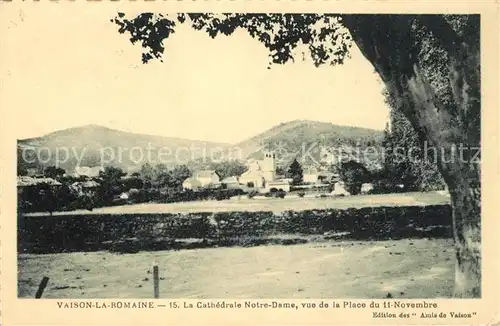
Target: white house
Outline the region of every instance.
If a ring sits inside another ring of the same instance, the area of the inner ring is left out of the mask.
[[[361,194],[367,194],[374,189],[373,184],[369,183],[363,183],[361,187]]]
[[[203,170],[194,174],[192,177],[188,178],[183,182],[182,187],[186,189],[196,190],[202,188],[216,188],[221,186],[220,175],[214,170]]]
[[[249,165],[249,169],[240,176],[238,180],[240,184],[247,185],[251,185],[251,187],[259,188],[263,188],[265,184],[265,179],[264,174],[260,165],[258,162],[253,162],[253,163]]]
[[[303,172],[303,182],[308,183],[317,183],[320,172],[315,168],[310,168]]]
[[[182,186],[184,189],[195,190],[196,190],[202,187],[202,183],[198,180],[195,178],[188,178],[183,182]]]
[[[345,185],[344,182],[340,181],[335,184],[334,189],[331,193],[332,195],[337,196],[348,196],[351,194],[345,189]]]
[[[93,180],[88,180],[90,181],[79,182],[75,182],[70,185],[70,190],[80,195],[87,194],[92,194],[96,192],[98,187],[100,186],[100,184]]]
[[[272,181],[266,182],[265,186],[265,190],[268,191],[269,191],[274,188],[274,189],[281,190],[288,192],[290,191],[290,184],[288,181],[282,180],[274,180],[276,181]]]
[[[192,177],[195,179],[200,182],[202,187],[206,187],[216,185],[220,185],[220,179],[221,179],[217,172],[214,170],[203,170],[198,172]]]
[[[119,197],[120,199],[127,200],[129,199],[129,194],[125,192],[124,192],[120,194]]]

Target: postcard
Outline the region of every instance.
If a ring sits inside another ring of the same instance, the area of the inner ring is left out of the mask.
[[[1,324],[9,325],[408,325],[497,324],[500,318],[497,204],[498,193],[499,51],[499,4],[494,1],[268,1],[3,1],[0,9],[1,205]]]

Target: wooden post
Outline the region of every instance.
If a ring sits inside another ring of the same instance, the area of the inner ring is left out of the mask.
[[[153,267],[153,272],[154,290],[154,298],[157,299],[159,298],[159,273],[157,264],[156,263]]]
[[[36,299],[40,299],[42,295],[45,288],[46,287],[49,280],[49,278],[44,276],[40,284],[37,292],[36,293],[35,297]]]

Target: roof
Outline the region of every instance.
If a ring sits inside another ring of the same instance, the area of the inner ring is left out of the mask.
[[[20,187],[34,186],[42,184],[47,184],[53,186],[58,186],[62,185],[61,183],[52,178],[36,178],[25,176],[19,176],[17,179],[17,186]]]
[[[94,188],[99,187],[100,184],[97,182],[93,180],[89,180],[91,181],[76,182],[71,185],[74,186],[81,186],[83,188]]]
[[[213,174],[216,174],[219,178],[219,176],[215,170],[201,170],[203,171],[198,171],[195,176],[198,178],[208,178],[212,177]]]
[[[259,170],[249,170],[245,172],[240,176],[240,181],[241,179],[252,178],[259,177],[263,177],[263,175],[261,171]]]

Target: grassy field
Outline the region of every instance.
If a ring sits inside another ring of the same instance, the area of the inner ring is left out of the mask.
[[[47,275],[50,279],[43,298],[153,298],[152,265],[156,260],[160,271],[160,296],[164,298],[384,298],[389,296],[395,298],[428,298],[451,297],[454,279],[453,264],[453,240],[442,239],[436,240],[419,239],[375,242],[338,242],[328,241],[288,246],[264,246],[249,248],[236,247],[174,251],[146,252],[119,255],[107,252],[35,255],[20,254],[18,258],[18,293],[20,297],[33,298],[42,277]]]
[[[219,201],[211,200],[161,204],[153,203],[139,204],[109,207],[95,209],[91,212],[86,210],[67,212],[57,212],[53,215],[76,214],[74,213],[90,214],[117,213],[121,214],[128,213],[178,213],[201,212],[248,211],[270,211],[277,212],[289,210],[297,211],[315,209],[339,209],[384,206],[438,205],[437,204],[449,203],[449,198],[436,192],[429,192],[425,193],[417,192],[410,193],[375,195],[364,195],[344,197],[312,198],[301,198],[290,195],[282,199],[278,198],[257,198],[250,199],[245,196],[228,200]],[[29,215],[46,215],[49,213],[34,213]]]

